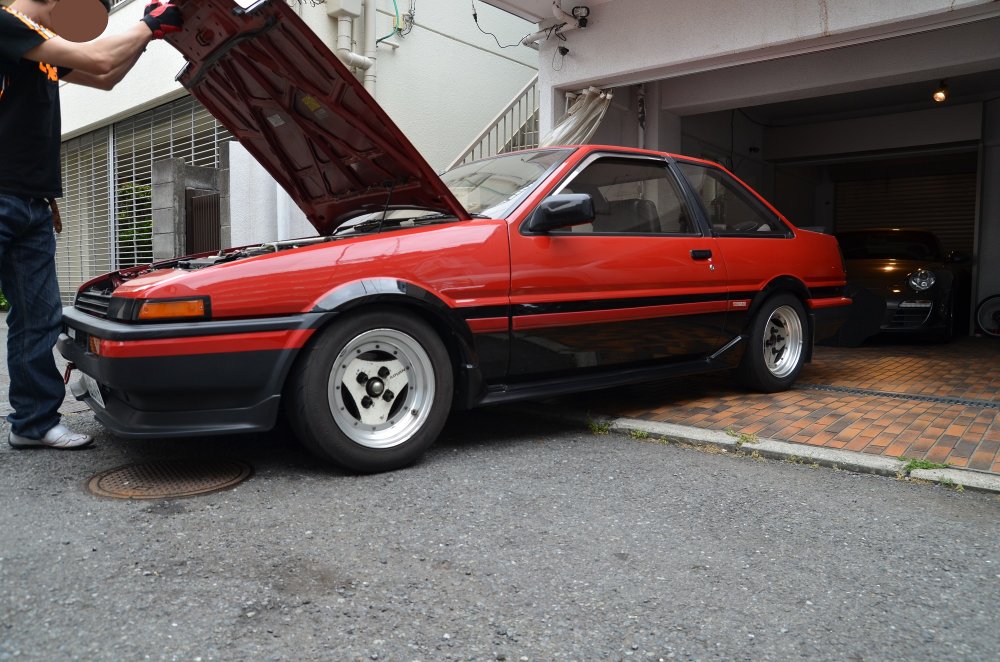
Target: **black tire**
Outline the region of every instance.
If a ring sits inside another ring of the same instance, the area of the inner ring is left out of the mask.
[[[326,329],[300,356],[290,376],[286,390],[286,411],[296,435],[307,449],[319,457],[356,472],[369,473],[393,470],[414,463],[436,439],[447,419],[452,401],[453,375],[449,354],[435,331],[422,319],[394,309],[374,308],[345,316]]]
[[[933,341],[939,343],[948,343],[954,338],[955,318],[954,301],[953,296],[949,296],[946,304],[946,308],[942,316],[944,319],[944,327],[936,331],[932,336]]]
[[[751,324],[747,346],[737,370],[737,377],[746,388],[768,393],[786,390],[795,382],[801,370],[806,354],[808,338],[806,317],[801,301],[789,294],[778,294],[767,299],[756,314]]]

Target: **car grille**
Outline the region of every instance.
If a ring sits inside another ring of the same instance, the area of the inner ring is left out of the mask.
[[[103,288],[99,286],[93,286],[84,291],[80,291],[77,295],[75,303],[75,307],[82,312],[101,318],[107,318],[111,299],[111,290]]]
[[[930,317],[931,307],[923,308],[898,308],[893,310],[886,321],[886,328],[893,329],[905,329],[918,328],[924,325]]]

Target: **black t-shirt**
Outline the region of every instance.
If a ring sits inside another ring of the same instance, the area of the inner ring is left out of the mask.
[[[0,7],[0,192],[33,197],[58,197],[62,195],[60,164],[61,123],[59,99],[59,77],[71,71],[22,58],[23,54],[56,35],[49,30],[9,7]]]

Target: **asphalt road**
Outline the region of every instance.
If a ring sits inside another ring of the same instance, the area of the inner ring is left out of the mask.
[[[281,436],[143,443],[102,440],[94,451],[0,451],[0,659],[163,660],[818,660],[995,660],[1000,644],[996,613],[1000,598],[1000,501],[990,495],[774,461],[758,461],[582,430],[523,416],[514,409],[494,409],[457,416],[421,465],[390,474],[354,477],[318,465]],[[144,502],[97,498],[84,489],[85,480],[99,471],[134,461],[218,455],[245,459],[256,468],[253,477],[230,491],[171,501]],[[70,416],[69,423],[99,431],[88,414]]]

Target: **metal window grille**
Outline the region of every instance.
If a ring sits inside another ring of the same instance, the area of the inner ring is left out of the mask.
[[[58,201],[64,228],[57,242],[56,265],[63,300],[68,303],[79,284],[98,274],[109,271],[112,263],[110,252],[112,228],[110,222],[112,207],[111,195],[110,128],[104,128],[63,143],[61,161],[63,184],[63,197]]]
[[[63,299],[70,303],[80,284],[101,273],[152,261],[152,172],[154,161],[181,157],[188,165],[219,167],[221,144],[231,139],[231,135],[194,98],[186,97],[65,143],[62,152],[64,196],[60,203],[65,227],[57,252],[57,266]]]

